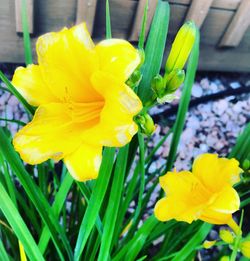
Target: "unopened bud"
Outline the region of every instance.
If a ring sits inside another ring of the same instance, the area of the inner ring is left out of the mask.
[[[132,89],[136,88],[139,84],[142,78],[142,75],[140,71],[139,70],[135,70],[127,81],[126,84],[132,88]]]
[[[166,93],[172,93],[176,91],[184,81],[185,77],[185,71],[177,68],[172,71],[165,77],[166,87],[165,86]]]
[[[165,90],[165,83],[163,77],[160,75],[156,75],[153,79],[151,83],[151,87],[152,89],[155,93],[157,97],[161,97],[164,96]]]
[[[182,69],[184,66],[186,62],[194,44],[196,33],[196,27],[194,23],[195,22],[189,21],[184,24],[180,29],[177,34],[171,48],[169,56],[166,63],[165,69],[166,73],[170,73],[173,70],[177,68]]]
[[[220,229],[219,235],[223,242],[224,241],[225,243],[232,244],[234,241],[234,235],[230,231],[226,229],[222,229],[221,231]]]
[[[152,135],[155,130],[155,125],[153,121],[153,120],[149,114],[145,113],[144,114],[140,114],[136,116],[134,120],[138,125],[140,129],[140,131],[148,136]]]
[[[243,162],[242,166],[244,170],[246,170],[250,169],[250,160],[246,159],[243,161]]]

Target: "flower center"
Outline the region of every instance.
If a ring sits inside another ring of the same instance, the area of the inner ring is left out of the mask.
[[[70,103],[69,108],[71,112],[72,121],[75,123],[79,123],[83,124],[85,129],[90,128],[97,124],[100,120],[100,115],[105,103],[103,99],[98,101],[81,103],[76,103],[74,102]]]

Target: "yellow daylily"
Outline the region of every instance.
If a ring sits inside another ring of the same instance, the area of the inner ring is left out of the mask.
[[[84,23],[69,29],[65,28],[59,32],[52,32],[39,37],[36,47],[38,58],[38,65],[30,65],[25,68],[21,67],[17,68],[13,77],[13,84],[31,105],[38,107],[32,121],[19,131],[15,136],[13,142],[15,148],[20,154],[22,159],[29,164],[38,164],[49,159],[63,160],[72,176],[79,181],[83,181],[97,177],[101,159],[103,146],[120,147],[128,143],[139,129],[132,119],[142,108],[142,103],[135,93],[125,83],[130,76],[140,63],[140,56],[137,50],[127,41],[118,39],[111,39],[102,41],[95,46]]]
[[[212,224],[228,224],[235,231],[239,233],[237,225],[232,218],[232,214],[238,210],[240,205],[240,200],[236,191],[232,186],[240,180],[241,169],[239,167],[239,162],[234,159],[218,158],[217,154],[202,154],[196,158],[193,164],[192,172],[187,171],[175,172],[169,172],[160,178],[160,184],[166,193],[166,197],[159,200],[154,208],[155,216],[161,221],[167,221],[171,219],[175,219],[178,221],[184,221],[190,223],[195,220],[199,219]]]

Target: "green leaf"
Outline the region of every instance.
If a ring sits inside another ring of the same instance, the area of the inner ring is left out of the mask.
[[[151,232],[157,224],[159,222],[158,221],[153,215],[149,217],[139,229],[133,239],[134,240],[129,241],[126,245],[122,247],[120,251],[116,254],[114,258],[112,258],[112,261],[121,261],[119,260],[133,261],[139,253],[143,247],[147,239]]]
[[[69,191],[72,185],[73,181],[73,179],[69,173],[67,173],[57,193],[56,193],[54,202],[52,206],[52,210],[53,210],[56,217],[58,218],[62,208],[65,203],[66,198]],[[50,232],[48,227],[46,225],[43,229],[39,242],[38,246],[42,253],[44,254],[45,251],[49,242],[50,236]]]
[[[90,201],[81,224],[76,244],[74,254],[74,260],[80,260],[81,255],[84,248],[86,244],[88,238],[95,223],[98,216],[99,211],[107,189],[112,170],[115,153],[115,148],[105,148],[102,162],[98,177],[97,179],[91,196]]]
[[[115,166],[114,177],[111,190],[107,208],[104,219],[104,228],[102,237],[101,242],[100,252],[98,256],[98,261],[104,261],[108,260],[109,256],[110,248],[112,240],[117,217],[120,200],[124,183],[124,179],[126,170],[128,154],[128,145],[122,148],[121,148],[117,157],[116,165]]]
[[[30,38],[28,21],[27,8],[27,0],[22,0],[21,11],[22,25],[23,35],[24,51],[25,57],[25,61],[26,65],[32,64],[32,51]]]
[[[245,159],[246,159],[250,152],[250,123],[247,125],[242,133],[237,139],[236,145],[233,147],[228,157],[231,158],[235,158],[241,162],[241,165]]]
[[[168,156],[166,170],[167,171],[171,170],[176,157],[177,148],[179,143],[180,137],[182,133],[184,126],[186,115],[188,108],[191,96],[191,92],[194,81],[199,59],[199,32],[197,28],[197,32],[195,41],[191,55],[188,62],[187,68],[187,72],[183,90],[180,102],[178,109],[176,120],[173,129],[173,135],[170,147],[170,151]]]
[[[148,9],[148,0],[147,0],[145,6],[143,16],[142,24],[140,33],[139,38],[138,48],[140,49],[144,49],[145,36],[146,32],[147,19]]]
[[[110,11],[109,4],[109,0],[106,0],[106,39],[108,39],[112,38],[111,27]]]
[[[154,76],[155,76],[159,73],[161,66],[165,47],[169,21],[169,3],[159,0],[158,3],[151,27],[146,45],[145,52],[145,61],[141,69],[143,77],[139,86],[138,90],[138,94],[144,104],[145,104],[151,101],[153,96],[153,92],[151,89],[151,82]]]
[[[2,240],[0,238],[0,260],[5,261],[9,261],[10,260],[8,255],[4,247]]]
[[[0,151],[7,161],[11,167],[13,171],[18,178],[28,196],[33,203],[40,215],[44,222],[48,227],[55,246],[61,259],[64,259],[63,254],[63,249],[62,245],[63,245],[68,254],[69,259],[72,260],[73,256],[71,248],[65,234],[63,230],[59,224],[50,206],[39,188],[32,179],[30,175],[24,167],[17,154],[14,150],[8,139],[5,134],[2,128],[0,128]]]
[[[16,97],[22,104],[27,111],[28,112],[32,115],[34,114],[35,110],[31,105],[27,103],[27,102],[23,97],[12,84],[8,79],[3,73],[0,69],[0,79],[5,83],[7,87],[14,96],[16,96]]]
[[[9,223],[13,229],[15,233],[18,238],[22,243],[26,253],[31,260],[44,260],[44,259],[38,247],[35,242],[34,238],[33,238],[18,211],[11,200],[1,183],[0,184],[0,208],[4,214]]]
[[[198,231],[193,236],[184,246],[175,256],[173,259],[170,260],[175,261],[185,261],[196,248],[198,246],[204,241],[210,231],[212,227],[212,225],[207,223],[204,223]]]

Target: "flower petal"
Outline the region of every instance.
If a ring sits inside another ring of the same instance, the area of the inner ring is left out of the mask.
[[[62,101],[67,101],[72,100],[76,102],[85,102],[101,100],[102,98],[92,87],[90,81],[90,77],[93,72],[99,68],[98,57],[94,49],[94,45],[88,32],[85,24],[80,24],[69,29],[65,28],[59,32],[48,33],[40,37],[37,42],[37,47],[38,61],[42,71],[44,79],[56,96]]]
[[[100,70],[105,72],[112,73],[116,77],[122,81],[125,82],[133,72],[140,63],[140,57],[138,51],[127,41],[119,39],[106,39],[108,40],[101,41],[95,48],[99,56],[100,62]]]
[[[12,81],[12,83],[21,94],[27,101],[30,104],[34,106],[38,106],[45,103],[55,102],[58,100],[53,94],[49,88],[43,80],[40,68],[38,65],[28,65],[27,68],[22,67],[18,67],[15,71]]]
[[[220,225],[218,224],[227,224],[232,217],[232,214],[221,213],[213,210],[214,209],[206,208],[201,214],[199,218],[199,219],[204,221],[208,223]]]
[[[78,149],[71,154],[66,156],[64,159],[64,162],[73,178],[81,182],[97,178],[99,169],[101,163],[102,155],[102,148],[101,146],[97,147],[90,146],[86,144],[82,144]]]
[[[85,142],[103,145],[108,146],[116,146],[120,147],[126,144],[131,140],[133,136],[138,130],[138,126],[134,123],[133,118],[142,108],[142,104],[140,100],[136,94],[125,84],[119,81],[115,78],[105,73],[99,71],[99,72],[94,73],[91,79],[94,86],[98,92],[102,94],[105,99],[105,103],[100,116],[100,122],[94,128],[90,130],[88,135],[84,131],[84,137]]]
[[[78,124],[74,124],[71,122],[70,111],[64,104],[52,103],[51,104],[41,105],[36,111],[33,120],[18,132],[13,139],[13,143],[16,151],[20,153],[22,159],[29,164],[38,164],[50,158],[52,159],[59,160],[76,149],[81,142],[80,138],[80,134],[82,131],[82,127]]]
[[[211,204],[210,208],[221,213],[225,213],[227,214],[237,212],[235,211],[239,210],[240,204],[240,199],[238,194],[235,189],[234,189],[230,186],[225,186],[221,191],[216,197],[213,203]]]
[[[213,192],[220,191],[223,186],[227,184],[232,185],[240,180],[240,174],[241,170],[239,167],[239,162],[234,159],[218,158],[217,154],[202,154],[196,158],[193,164],[192,171],[197,178],[207,187]]]

